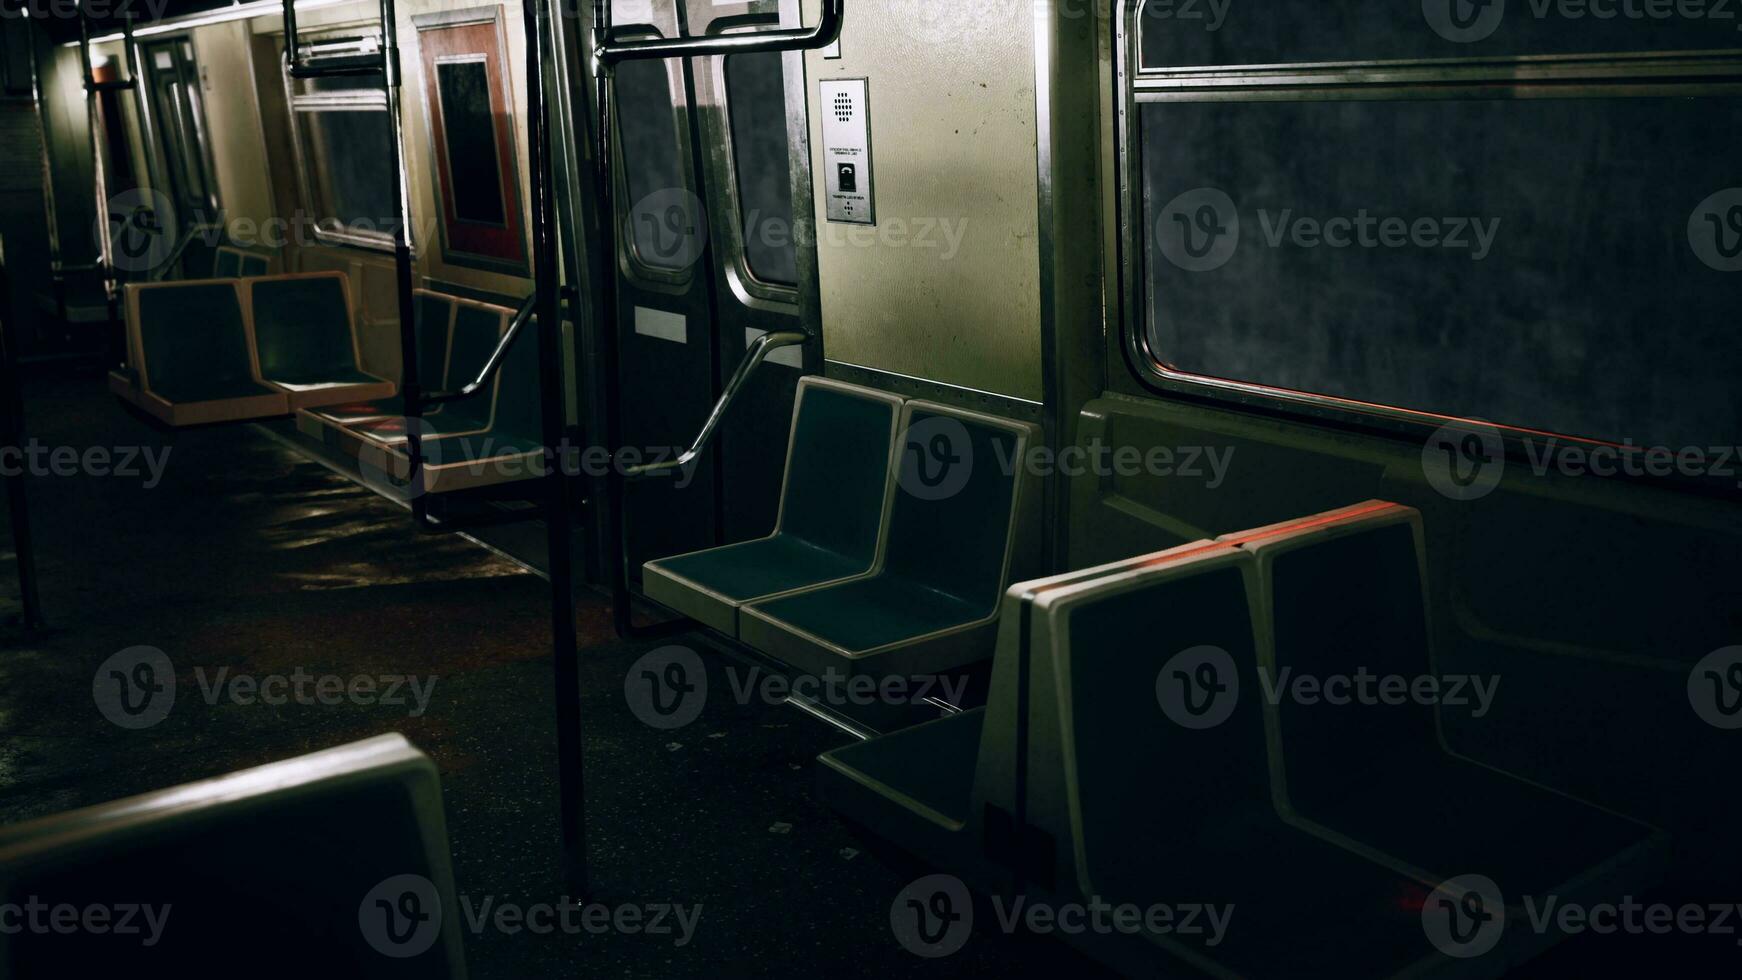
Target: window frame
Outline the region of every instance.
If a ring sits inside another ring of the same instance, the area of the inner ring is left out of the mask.
[[[722,185],[714,191],[720,195],[723,213],[732,217],[720,240],[728,278],[741,303],[752,308],[771,307],[786,313],[799,306],[799,283],[783,283],[759,277],[750,263],[739,160],[727,63],[734,55],[710,59],[710,82],[720,101],[719,138],[708,142],[711,163]],[[778,10],[770,11],[772,17],[754,12],[755,4],[726,5],[728,10],[716,14],[708,29],[711,34],[718,25],[720,34],[750,33],[767,28],[771,22],[782,27]],[[781,54],[782,90],[788,121],[788,178],[799,162],[792,159],[791,107],[794,71],[802,78],[802,55]],[[797,267],[799,212],[804,203],[792,201],[793,216],[788,229]]]
[[[662,67],[666,73],[672,123],[673,149],[688,193],[697,201],[698,217],[706,221],[705,203],[697,191],[698,181],[690,151],[690,106],[684,74],[685,58],[649,62]],[[632,229],[617,236],[620,251],[617,259],[620,275],[639,286],[661,292],[680,294],[686,292],[694,278],[697,262],[679,270],[652,264],[641,257],[637,237]],[[612,139],[614,196],[618,228],[624,228],[631,219],[636,200],[632,194],[629,176],[628,144],[622,129],[622,86],[614,84],[612,94]],[[675,8],[668,5],[664,10],[654,9],[652,19],[669,22],[662,24],[628,22],[613,25],[613,38],[623,41],[675,37],[681,33],[676,22]]]
[[[447,140],[445,115],[438,99],[439,79],[424,77],[421,84],[425,134],[430,160],[447,173],[435,173],[431,190],[442,239],[443,259],[447,264],[523,277],[530,274],[530,255],[520,167],[520,134],[516,123],[523,118],[525,105],[515,100],[510,48],[503,23],[502,8],[499,4],[416,15],[413,20],[419,44],[419,65],[425,65],[423,39],[427,32],[467,26],[490,26],[496,39],[498,60],[492,65],[488,52],[464,56],[437,56],[435,65],[457,61],[483,62],[489,71],[499,72],[502,92],[509,108],[506,159],[499,159],[502,170],[504,222],[502,227],[516,236],[520,254],[517,259],[477,254],[456,246],[448,215],[446,190],[453,178]],[[436,127],[439,120],[444,131],[441,146],[437,144]],[[454,224],[477,224],[454,217]]]
[[[325,112],[381,112],[384,118],[388,109],[385,89],[352,89],[313,93],[299,93],[287,63],[280,59],[300,207],[313,218],[309,226],[317,243],[391,254],[395,247],[393,231],[359,232],[347,226],[329,227],[328,222],[337,223],[339,216],[323,216],[314,193],[312,153],[307,144],[302,115]],[[339,52],[324,55],[331,57],[379,52],[382,38],[378,24],[331,27],[314,36],[302,39],[301,48],[315,59],[322,57],[321,48],[340,48]],[[412,221],[405,234],[413,257],[417,255],[416,222]],[[394,174],[390,179],[401,183],[406,175]],[[398,193],[407,193],[402,186]]]
[[[1143,197],[1142,107],[1151,103],[1263,101],[1352,101],[1566,99],[1739,96],[1742,87],[1742,48],[1720,51],[1348,61],[1266,65],[1146,68],[1141,65],[1143,9],[1151,0],[1123,0],[1114,21],[1114,149],[1116,157],[1122,348],[1134,379],[1157,394],[1200,399],[1418,440],[1451,423],[1495,431],[1509,454],[1521,454],[1525,440],[1547,438],[1577,445],[1625,448],[1627,433],[1581,436],[1530,428],[1526,421],[1494,422],[1178,370],[1153,349],[1148,334],[1149,293],[1145,263],[1149,246]]]

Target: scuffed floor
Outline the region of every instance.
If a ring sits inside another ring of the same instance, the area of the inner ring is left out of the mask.
[[[29,387],[29,435],[46,446],[149,447],[170,452],[161,483],[147,490],[146,477],[45,476],[29,482],[49,634],[24,642],[15,630],[0,632],[0,822],[12,822],[227,772],[390,731],[403,732],[441,767],[458,886],[470,903],[558,903],[555,761],[546,583],[462,538],[418,535],[405,512],[244,426],[163,434],[119,409],[95,378],[38,380]],[[812,798],[814,756],[844,737],[793,709],[712,698],[702,718],[674,735],[636,722],[623,700],[624,673],[647,647],[615,642],[603,604],[588,596],[577,607],[585,694],[589,822],[598,902],[702,905],[693,942],[638,935],[466,934],[468,960],[474,977],[922,976],[1094,973],[1056,942],[978,934],[949,960],[923,961],[898,946],[888,926],[891,901],[922,870],[886,862]],[[428,693],[426,711],[405,705],[242,704],[206,694],[223,674],[415,677]],[[168,719],[145,731],[123,731],[99,714],[91,690],[97,665],[120,650],[141,645],[162,649],[176,667],[178,697]],[[272,861],[269,840],[241,861]],[[10,562],[0,569],[0,591],[12,593]]]

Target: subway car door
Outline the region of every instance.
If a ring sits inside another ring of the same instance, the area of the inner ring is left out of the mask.
[[[619,239],[621,407],[625,446],[658,452],[687,449],[756,336],[801,328],[798,264],[803,253],[795,231],[789,134],[788,105],[803,103],[801,55],[760,54],[666,62],[625,62],[617,75]],[[808,358],[820,365],[820,350],[795,347],[776,351],[737,398],[718,434],[692,471],[631,483],[626,496],[626,544],[633,579],[648,560],[768,534],[776,517],[794,391]],[[715,34],[774,29],[799,24],[798,0],[711,1],[707,0],[616,0],[613,11],[619,37]]]
[[[749,344],[764,333],[804,330],[799,290],[801,257],[815,254],[799,246],[794,200],[793,167],[808,169],[807,130],[803,124],[804,66],[802,54],[763,53],[698,60],[694,64],[702,163],[713,247],[719,383],[723,386],[746,355]],[[775,351],[751,379],[723,424],[718,456],[721,476],[720,518],[724,540],[730,542],[768,535],[776,519],[794,395],[807,361],[821,365],[820,340]],[[687,0],[690,33],[711,35],[800,27],[799,0],[749,0],[742,2]],[[791,125],[789,107],[795,107],[799,125]],[[793,154],[793,134],[801,143]]]
[[[621,419],[624,447],[648,457],[683,451],[696,436],[713,406],[717,371],[707,252],[706,208],[699,195],[694,162],[689,68],[684,61],[629,61],[618,67],[615,86],[617,141],[618,258]],[[625,544],[634,580],[644,561],[713,546],[717,536],[716,457],[710,453],[689,471],[630,483],[625,498]],[[679,0],[615,0],[612,13],[619,38],[681,35]]]

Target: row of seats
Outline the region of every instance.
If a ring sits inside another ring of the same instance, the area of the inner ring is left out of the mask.
[[[397,735],[388,735],[204,781],[0,828],[0,902],[15,910],[0,933],[0,976],[21,978],[122,976],[199,977],[234,971],[242,963],[251,976],[302,978],[313,976],[462,979],[466,972],[438,771],[430,759]],[[66,927],[68,909],[85,928]]]
[[[1039,432],[1031,425],[809,376],[798,387],[777,523],[770,537],[646,563],[643,584],[649,597],[809,673],[888,674],[941,673],[991,656],[1000,595],[1008,583],[1036,569],[1038,478],[1021,464]]]
[[[228,245],[220,245],[214,250],[212,279],[265,277],[272,272],[273,259],[269,256]]]
[[[109,373],[112,392],[170,426],[177,427],[283,416],[297,409],[393,395],[396,385],[363,370],[347,280],[340,272],[127,285],[126,296],[128,367]]]
[[[1094,957],[1132,975],[1172,971],[1236,975],[1394,976],[1433,972],[1495,974],[1553,942],[1524,925],[1524,896],[1555,896],[1568,903],[1618,899],[1643,882],[1666,848],[1660,834],[1640,823],[1458,756],[1440,737],[1439,706],[1356,700],[1344,705],[1274,692],[1293,677],[1426,676],[1435,673],[1426,620],[1423,536],[1418,512],[1377,501],[1310,518],[1015,586],[1006,595],[987,707],[828,752],[820,758],[820,791],[840,812],[988,893],[1024,892],[1039,903],[1102,901],[1116,905],[1231,904],[1237,909],[1225,938],[1212,946],[1208,934],[1084,934],[1073,939]],[[1484,911],[1508,924],[1495,951],[1465,960],[1431,943],[1423,908],[1449,894],[1440,885],[1470,874],[1495,882],[1505,906]]]
[[[536,477],[544,472],[537,324],[536,317],[517,335],[492,381],[466,398],[427,407],[421,417],[421,491],[437,494],[492,486]],[[497,347],[515,315],[510,309],[421,289],[415,294],[420,382],[426,391],[458,390],[474,381]],[[402,400],[395,398],[355,401],[297,411],[298,431],[401,485],[411,478]]]

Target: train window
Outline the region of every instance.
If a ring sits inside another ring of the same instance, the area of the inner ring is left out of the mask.
[[[1149,342],[1154,355],[1179,372],[1598,438],[1649,440],[1652,445],[1727,444],[1742,425],[1742,391],[1732,383],[1742,364],[1732,331],[1737,292],[1719,257],[1690,246],[1690,224],[1703,200],[1734,185],[1733,135],[1742,124],[1742,100],[1629,98],[1553,100],[1151,103],[1141,107]]]
[[[797,284],[797,258],[793,230],[793,213],[783,58],[780,54],[750,54],[729,57],[725,67],[734,161],[742,213],[746,259],[753,277],[764,282],[788,286]]]
[[[398,176],[389,169],[387,148],[393,137],[379,78],[364,75],[328,77],[291,81],[288,90],[303,208],[314,218],[317,237],[344,244],[375,248],[390,248],[397,219]],[[343,58],[378,50],[378,38],[322,38],[305,42],[312,58]]]
[[[685,271],[694,255],[692,234],[702,221],[699,200],[688,191],[668,64],[648,60],[626,62],[619,67],[616,91],[620,153],[627,182],[629,220],[632,231],[627,240],[633,259],[646,268],[671,272]]]
[[[1633,51],[1683,51],[1739,48],[1735,11],[1722,2],[1700,3],[1549,0],[1507,3],[1466,0],[1341,0],[1335,3],[1300,3],[1296,0],[1146,0],[1136,18],[1143,68],[1246,66],[1359,61],[1585,54]]]
[[[421,15],[415,18],[424,73],[424,94],[441,208],[444,259],[451,263],[524,275],[527,255],[519,202],[519,182],[515,167],[515,136],[511,122],[516,109],[509,92],[498,6]]]

